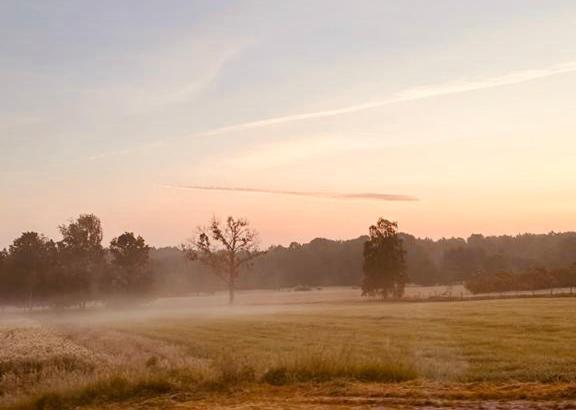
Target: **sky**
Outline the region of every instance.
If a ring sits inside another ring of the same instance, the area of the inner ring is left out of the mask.
[[[316,237],[347,239],[362,235],[379,216],[399,222],[400,230],[424,237],[468,236],[473,233],[504,234],[576,230],[576,2],[552,0],[416,0],[394,1],[345,0],[246,1],[142,0],[2,0],[0,8],[0,249],[24,231],[36,230],[58,240],[58,226],[83,213],[94,213],[102,219],[106,241],[126,231],[139,233],[154,246],[177,245],[193,235],[196,227],[215,217],[237,216],[249,218],[263,245],[308,241]]]

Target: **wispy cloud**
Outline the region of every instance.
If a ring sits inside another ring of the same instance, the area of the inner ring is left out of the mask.
[[[200,186],[194,185],[190,186],[176,185],[163,185],[164,187],[171,188],[189,190],[216,191],[232,192],[255,193],[286,195],[309,197],[335,199],[358,199],[384,201],[416,201],[419,199],[413,196],[398,194],[372,193],[373,192],[357,193],[346,193],[324,192],[295,191],[281,190],[263,189],[243,187],[230,187],[208,186]]]
[[[140,115],[172,109],[174,105],[193,102],[214,83],[226,65],[235,59],[249,43],[240,39],[226,43],[220,42],[204,44],[200,39],[186,38],[159,49],[155,49],[142,55],[134,55],[129,61],[113,70],[111,78],[80,90],[81,100],[80,106],[89,116],[105,117],[109,119],[134,115]]]
[[[550,66],[544,68],[518,71],[495,77],[471,81],[460,81],[406,89],[387,99],[363,103],[335,109],[269,118],[261,120],[246,122],[210,130],[199,134],[201,136],[209,136],[250,129],[311,119],[330,117],[373,109],[393,104],[440,96],[449,95],[473,91],[516,84],[557,75],[576,71],[576,61]]]
[[[164,105],[185,102],[189,100],[212,84],[226,65],[237,56],[246,47],[244,43],[217,50],[203,53],[209,55],[202,57],[204,64],[199,64],[195,61],[195,66],[201,66],[201,69],[196,68],[195,77],[189,79],[191,68],[186,76],[186,70],[182,73],[178,73],[180,77],[179,81],[171,80],[171,87],[164,87],[161,94],[153,93],[153,103],[157,105]],[[177,57],[173,57],[172,61],[180,61]],[[168,75],[174,76],[174,73]]]

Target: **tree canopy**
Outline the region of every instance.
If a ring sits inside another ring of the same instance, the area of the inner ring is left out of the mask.
[[[364,278],[362,284],[362,289],[363,295],[378,295],[385,298],[391,295],[397,298],[401,297],[404,292],[404,288],[407,280],[406,275],[405,251],[402,244],[402,240],[397,233],[398,224],[380,217],[375,225],[370,226],[369,231],[369,239],[365,242],[363,253],[364,261],[363,266]]]
[[[149,266],[149,258],[150,248],[142,237],[134,235],[131,231],[125,233],[111,240],[109,249],[112,259],[111,263],[113,268],[108,270],[110,277],[107,282],[113,292],[123,296],[130,295],[143,295],[150,291],[152,283],[152,273]]]

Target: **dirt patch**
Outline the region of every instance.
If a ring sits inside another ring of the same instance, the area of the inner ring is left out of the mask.
[[[206,393],[195,396],[173,396],[159,397],[143,401],[117,404],[105,407],[110,410],[129,409],[171,409],[175,410],[226,409],[232,410],[259,409],[306,409],[310,410],[331,409],[427,409],[442,410],[453,409],[510,410],[533,409],[545,410],[576,409],[576,385],[508,384],[493,385],[483,384],[471,384],[441,385],[415,382],[396,385],[386,384],[365,384],[337,383],[275,387],[257,386],[231,391]]]

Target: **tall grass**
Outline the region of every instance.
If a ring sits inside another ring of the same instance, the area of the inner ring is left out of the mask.
[[[415,368],[409,363],[388,357],[374,357],[370,358],[355,354],[351,348],[345,346],[335,349],[308,350],[304,352],[283,356],[266,370],[262,377],[262,381],[276,385],[298,382],[322,382],[337,379],[348,379],[367,382],[400,382],[414,379],[418,376]]]
[[[83,406],[123,401],[141,397],[149,397],[169,393],[176,390],[176,384],[163,377],[147,377],[131,378],[124,376],[113,376],[115,377],[104,378],[93,383],[65,390],[47,392],[39,394],[35,397],[14,404],[7,408],[15,410],[62,410],[75,408]]]
[[[350,349],[309,351],[304,354],[279,356],[276,360],[263,362],[245,357],[223,354],[211,359],[209,367],[162,369],[149,364],[149,370],[137,373],[126,369],[117,369],[115,373],[103,375],[93,381],[87,381],[63,388],[47,389],[23,400],[14,402],[9,408],[21,410],[26,409],[51,410],[72,408],[148,397],[175,392],[184,393],[230,389],[241,385],[262,383],[276,385],[307,382],[323,382],[339,379],[376,382],[398,382],[414,379],[417,375],[414,369],[408,365],[395,360],[382,358],[371,360],[354,355]]]
[[[269,385],[298,384],[290,388],[333,381],[392,383],[417,379],[416,383],[572,383],[576,382],[576,353],[572,342],[576,336],[576,323],[573,318],[574,300],[525,300],[440,304],[405,304],[298,306],[289,311],[211,316],[191,315],[189,317],[96,325],[88,329],[77,325],[0,329],[0,407],[41,409],[94,406],[109,402],[174,393],[182,395],[249,388],[270,389]]]

